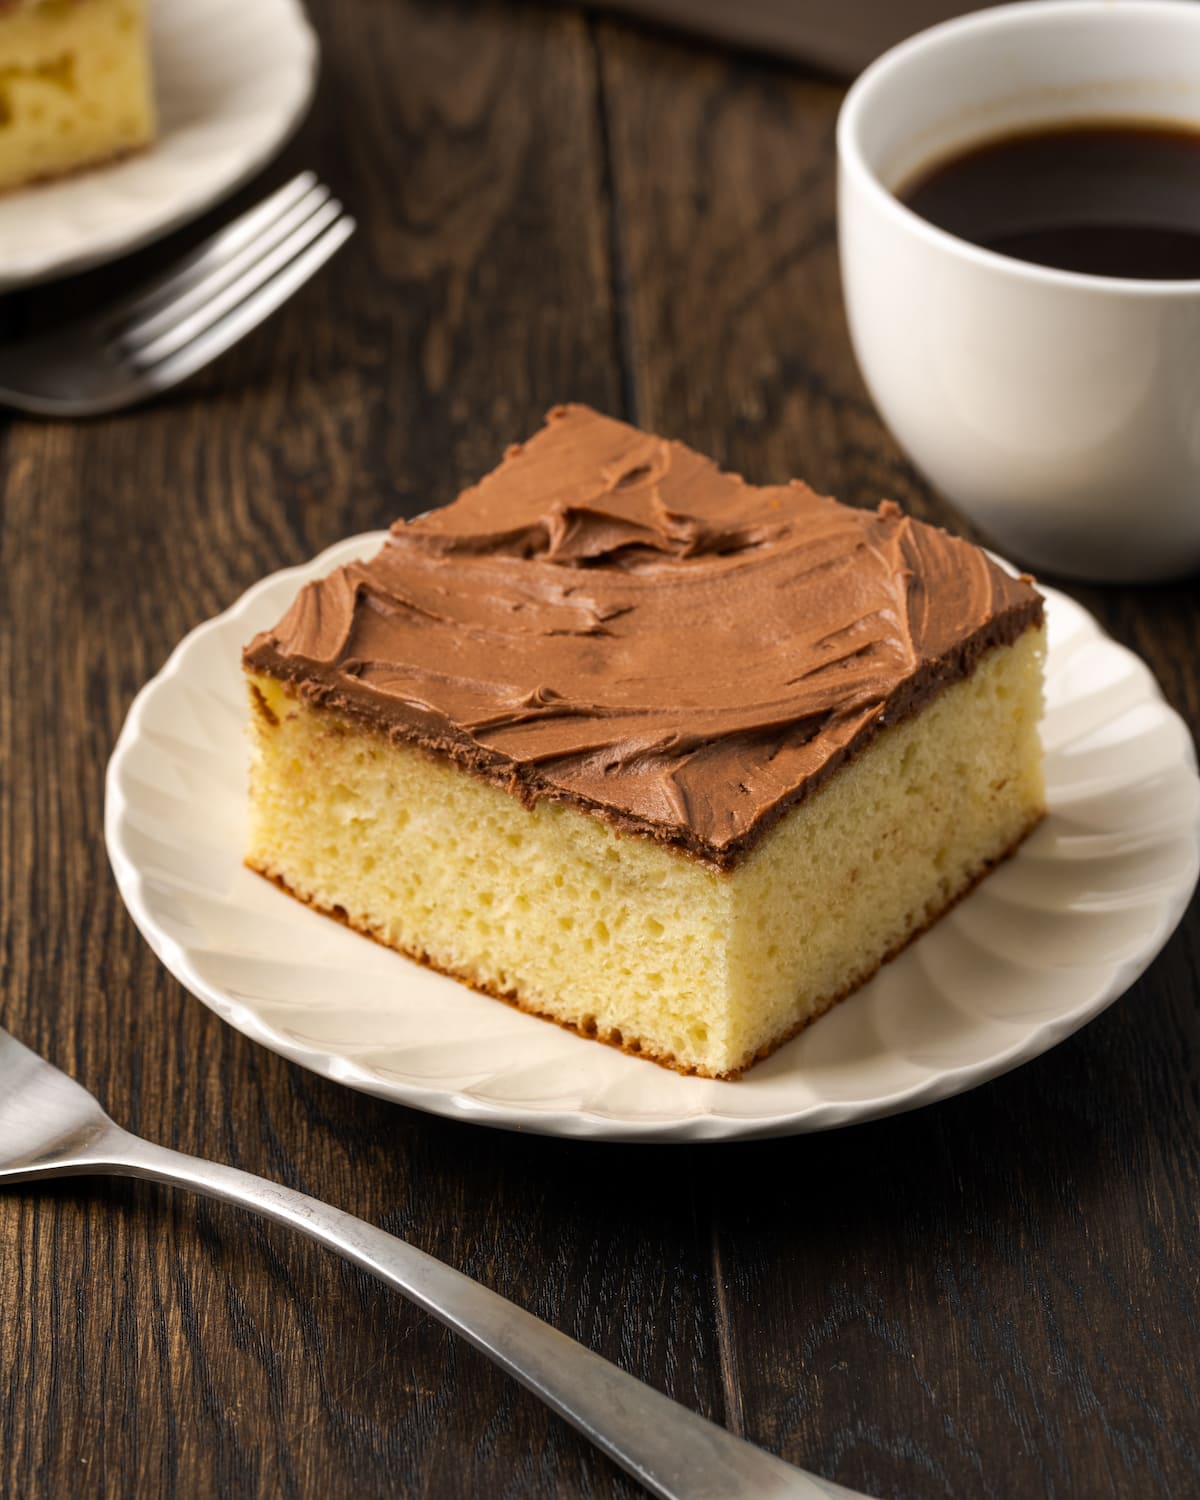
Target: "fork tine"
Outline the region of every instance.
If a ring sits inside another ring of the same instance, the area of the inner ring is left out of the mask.
[[[151,314],[165,301],[172,300],[240,250],[314,188],[318,180],[314,172],[304,171],[203,242],[156,279],[107,307],[102,314],[103,327],[118,328],[130,319]]]
[[[354,232],[357,224],[348,215],[334,221],[316,241],[216,323],[159,364],[138,369],[138,380],[146,395],[163,391],[175,385],[206,365],[252,330],[282,304],[320,268]]]
[[[329,200],[280,243],[253,263],[221,291],[169,326],[167,330],[141,347],[125,350],[136,369],[155,365],[184,347],[269,281],[341,216],[343,206],[336,200]]]
[[[208,267],[194,269],[189,284],[164,303],[160,296],[157,310],[134,321],[115,334],[126,348],[148,343],[181,320],[186,314],[202,306],[310,217],[330,198],[330,188],[318,182],[280,215],[264,225],[258,234],[234,250],[223,261],[218,260]]]

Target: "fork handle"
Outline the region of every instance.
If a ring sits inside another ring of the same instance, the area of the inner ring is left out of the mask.
[[[113,1125],[93,1146],[86,1169],[183,1186],[206,1196],[235,1203],[295,1229],[334,1250],[415,1302],[515,1377],[661,1500],[829,1500],[863,1500],[847,1489],[805,1473],[737,1437],[648,1386],[528,1312],[406,1242],[321,1201],[237,1169],[196,1158],[145,1141]]]

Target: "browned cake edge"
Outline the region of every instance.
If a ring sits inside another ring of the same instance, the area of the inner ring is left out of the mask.
[[[127,161],[147,153],[154,147],[153,137],[147,141],[132,145],[119,147],[112,151],[74,163],[61,169],[42,172],[0,186],[0,199],[32,189],[59,184]]]
[[[298,893],[281,877],[258,867],[247,857],[246,866],[301,903],[417,963],[469,987],[479,993],[501,1001],[526,1014],[551,1022],[588,1039],[602,1042],[630,1055],[635,1055],[684,1075],[734,1082],[753,1064],[766,1058],[839,1003],[867,984],[884,965],[894,959],[975,889],[992,870],[1012,857],[1045,817],[1045,811],[1040,809],[1013,843],[1005,851],[989,860],[967,884],[887,953],[874,966],[841,991],[821,1001],[817,1009],[744,1060],[737,1068],[715,1073],[700,1066],[680,1064],[672,1053],[659,1054],[638,1038],[626,1038],[618,1027],[605,1033],[553,1016],[523,998],[517,990],[503,991],[433,960],[426,952],[388,941],[366,925],[353,921],[341,906],[328,907]]]

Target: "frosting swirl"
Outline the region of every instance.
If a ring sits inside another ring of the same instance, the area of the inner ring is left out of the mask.
[[[257,636],[244,653],[247,667],[290,681],[302,695],[440,753],[531,801],[545,795],[571,801],[632,831],[661,839],[727,869],[785,809],[806,795],[884,727],[915,711],[945,684],[967,674],[983,652],[1041,621],[1041,600],[1027,580],[1010,578],[975,547],[908,518],[887,501],[875,513],[850,509],[799,484],[754,487],[683,446],[576,406],[555,408],[543,429],[450,506],[409,523],[397,522],[379,555],[305,586],[278,626]]]

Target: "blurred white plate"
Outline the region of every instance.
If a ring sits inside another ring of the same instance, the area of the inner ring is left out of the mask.
[[[146,151],[77,175],[0,194],[0,291],[75,271],[123,254],[175,228],[233,190],[276,152],[299,122],[312,95],[318,59],[317,41],[298,0],[151,0],[151,41],[159,119],[158,140]]]
[[[260,581],[230,610],[191,633],[132,706],[107,772],[106,839],[121,895],[156,954],[183,984],[241,1032],[308,1068],[370,1093],[463,1120],[561,1135],[630,1140],[694,1141],[784,1134],[829,1128],[914,1107],[965,1090],[1044,1052],[1120,996],[1158,953],[1184,912],[1200,867],[1200,785],[1191,738],[1138,658],[1106,637],[1091,616],[1065,596],[1046,588],[1049,626],[1048,709],[1044,724],[1050,815],[1016,855],[875,979],[735,1084],[680,1076],[518,1012],[418,966],[313,912],[241,864],[246,793],[245,701],[239,662],[242,644],[281,616],[300,584],[379,547],[381,533],[347,540],[307,564]]]

